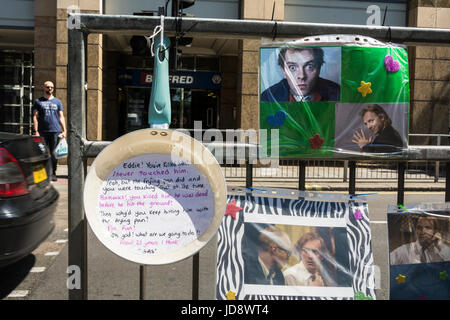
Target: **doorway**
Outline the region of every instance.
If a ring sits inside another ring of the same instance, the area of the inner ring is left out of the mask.
[[[33,72],[34,70],[32,53],[27,53],[8,51],[0,51],[0,131],[10,132],[24,134],[31,134],[33,97]]]
[[[192,116],[194,121],[202,121],[202,129],[218,128],[219,125],[218,120],[218,109],[219,105],[218,100],[218,92],[215,91],[206,90],[192,91]]]

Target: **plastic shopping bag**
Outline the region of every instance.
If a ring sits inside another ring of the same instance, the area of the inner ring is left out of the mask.
[[[68,153],[68,146],[67,142],[65,138],[62,138],[58,143],[56,148],[54,152],[56,158],[58,159],[67,157]]]

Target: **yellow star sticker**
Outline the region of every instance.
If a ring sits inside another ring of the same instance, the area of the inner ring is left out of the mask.
[[[401,274],[400,274],[395,278],[396,280],[399,284],[405,283],[406,276],[405,276]]]
[[[230,290],[226,293],[227,300],[235,300],[236,298],[236,293]]]
[[[361,93],[363,97],[366,97],[367,94],[371,94],[372,92],[371,86],[371,82],[367,82],[361,81],[361,86],[356,90]]]

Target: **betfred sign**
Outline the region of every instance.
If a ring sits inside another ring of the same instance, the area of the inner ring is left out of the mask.
[[[222,79],[220,72],[200,72],[178,71],[169,73],[169,83],[170,87],[175,88],[198,89],[204,89],[217,90],[221,89]],[[118,70],[118,84],[121,86],[148,87],[152,87],[153,78],[153,74],[151,70],[128,69]]]
[[[169,77],[169,83],[170,85],[183,84],[193,84],[194,82],[194,77],[191,75],[178,75],[170,74]],[[151,84],[153,80],[153,76],[152,73],[141,72],[141,83],[144,84]]]

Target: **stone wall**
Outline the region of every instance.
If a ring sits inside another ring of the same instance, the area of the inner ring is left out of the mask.
[[[68,25],[67,21],[68,13],[68,8],[78,8],[79,12],[84,13],[101,13],[101,0],[55,0],[54,8],[56,8],[56,44],[55,49],[56,55],[54,65],[56,64],[56,95],[63,103],[66,111],[69,107],[67,99],[67,79],[71,75],[67,73],[68,55]],[[87,97],[87,140],[102,140],[102,112],[103,108],[102,103],[102,61],[103,52],[102,48],[103,36],[96,34],[89,34],[88,39],[87,62],[87,82],[88,86]]]
[[[239,46],[238,69],[240,73],[238,76],[238,120],[237,127],[244,129],[259,129],[259,123],[259,56],[260,40],[239,40]],[[284,0],[243,0],[241,11],[241,19],[266,20],[280,20],[284,20]]]
[[[410,73],[411,92],[410,133],[434,133],[449,134],[449,128],[450,82],[450,48],[437,46],[418,46],[409,48],[410,52],[410,58],[411,74]],[[410,2],[409,22],[409,26],[414,27],[441,28],[450,28],[450,1],[426,0],[414,0]],[[410,144],[436,144],[436,139],[411,137]]]
[[[64,90],[59,91],[59,85],[56,78],[57,73],[55,68],[56,54],[56,0],[43,0],[41,1],[35,1],[34,54],[34,63],[35,67],[34,74],[34,97],[38,98],[43,95],[43,85],[45,81],[52,81],[55,85],[55,95],[65,95]]]

